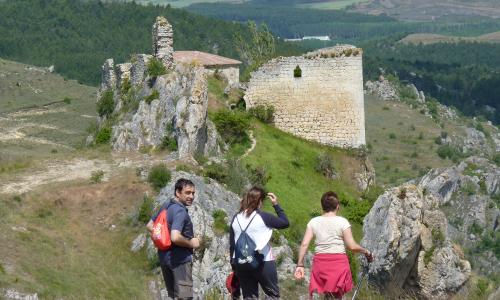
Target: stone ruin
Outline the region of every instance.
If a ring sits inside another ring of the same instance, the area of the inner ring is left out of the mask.
[[[273,106],[275,110],[274,123],[280,129],[300,137],[328,145],[347,148],[365,146],[365,129],[362,60],[362,50],[349,45],[340,45],[330,48],[326,48],[294,57],[281,57],[272,59],[252,74],[246,94],[244,98],[247,109],[261,105]]]
[[[173,34],[172,27],[164,17],[158,17],[153,27],[153,55],[143,54],[134,55],[130,62],[114,65],[113,59],[107,59],[102,67],[102,81],[98,94],[98,101],[101,101],[102,95],[109,90],[113,92],[114,106],[111,143],[114,151],[135,151],[160,147],[166,140],[177,144],[178,157],[182,159],[189,159],[198,154],[211,156],[220,154],[217,132],[214,125],[207,118],[208,107],[206,70],[201,66],[197,66],[192,64],[174,63],[173,56]],[[166,67],[167,73],[160,76],[149,76],[148,71],[148,63],[153,59],[157,59]],[[100,127],[105,126],[107,119],[104,115],[98,119]]]

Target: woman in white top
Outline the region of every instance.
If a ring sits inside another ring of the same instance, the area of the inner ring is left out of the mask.
[[[238,277],[244,299],[258,299],[259,284],[266,295],[266,299],[280,299],[280,294],[275,259],[269,242],[271,238],[273,229],[283,229],[289,227],[289,222],[282,208],[279,206],[277,197],[272,193],[267,193],[270,199],[277,216],[271,214],[260,210],[266,194],[263,189],[256,187],[252,187],[245,195],[241,201],[240,211],[233,218],[230,229],[230,256],[232,259],[232,267]],[[259,265],[256,269],[242,270],[234,260],[237,249],[238,240],[244,231],[255,245],[256,254],[262,262]]]
[[[323,214],[310,220],[300,247],[295,277],[298,279],[304,278],[304,257],[310,242],[315,237],[315,253],[311,270],[309,290],[310,298],[314,292],[325,295],[325,299],[342,299],[343,295],[351,290],[353,285],[351,273],[348,258],[345,251],[346,247],[351,251],[363,253],[370,262],[372,258],[371,252],[357,244],[353,238],[350,225],[347,219],[337,215],[340,208],[339,201],[336,193],[330,191],[323,194],[321,201]]]

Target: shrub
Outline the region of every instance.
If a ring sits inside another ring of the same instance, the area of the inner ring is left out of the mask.
[[[394,133],[390,133],[389,136],[390,139],[396,139],[396,135]]]
[[[253,185],[256,185],[264,187],[271,178],[271,177],[268,173],[266,168],[262,166],[258,166],[254,168],[249,165],[247,165],[247,171],[248,169],[250,183]]]
[[[64,97],[63,102],[67,104],[71,104],[72,99],[69,97]]]
[[[104,171],[102,170],[96,170],[91,173],[90,182],[94,184],[99,183],[101,182],[104,176]]]
[[[476,194],[476,187],[474,183],[468,180],[461,185],[460,190],[463,193],[469,196]]]
[[[147,74],[152,77],[155,77],[163,75],[167,73],[167,70],[163,63],[158,59],[157,58],[153,58],[149,60],[147,67]]]
[[[99,145],[100,144],[107,144],[109,143],[111,139],[112,129],[108,126],[102,126],[104,127],[100,128],[96,135],[95,139],[95,143]]]
[[[153,90],[151,94],[145,98],[145,101],[149,104],[151,104],[152,101],[156,99],[159,99],[159,92],[157,90]]]
[[[485,296],[486,296],[489,285],[488,280],[481,278],[480,277],[477,281],[476,285],[475,294],[480,297]]]
[[[250,127],[250,121],[248,116],[246,113],[235,111],[230,111],[224,110],[218,112],[213,115],[213,120],[218,131],[221,135],[224,140],[229,144],[240,143],[248,140],[248,136],[247,131]]]
[[[443,233],[440,229],[433,229],[432,228],[431,233],[433,244],[437,247],[442,247],[445,241],[445,237]]]
[[[300,65],[297,65],[294,70],[294,78],[298,78],[302,77],[302,72],[300,67],[298,66]]]
[[[327,152],[322,152],[324,153],[320,153],[316,158],[316,161],[315,170],[323,175],[328,178],[332,179],[336,176],[335,168],[333,165],[333,159],[331,155]]]
[[[148,223],[151,218],[151,215],[154,208],[154,198],[144,195],[143,200],[140,207],[139,206],[138,218],[137,216],[138,221],[142,224],[144,224]]]
[[[125,78],[121,84],[121,95],[129,94],[128,93],[131,87],[132,86],[130,81],[129,78]]]
[[[221,164],[214,163],[204,167],[203,174],[206,178],[207,177],[211,178],[222,183],[224,183],[228,175],[228,171],[226,167],[225,166]]]
[[[191,167],[185,164],[180,164],[176,166],[176,171],[181,171],[188,172],[188,173],[192,172],[192,171]]]
[[[480,225],[475,222],[473,224],[469,226],[468,231],[468,232],[477,236],[481,235],[483,233],[483,229]]]
[[[171,152],[175,151],[178,149],[178,145],[176,139],[172,137],[166,136],[164,136],[160,145],[160,149],[162,150],[166,150],[165,149]]]
[[[258,106],[250,108],[249,113],[258,119],[265,123],[272,123],[274,119],[274,115],[275,109],[273,106],[267,105],[258,105]]]
[[[496,165],[499,166],[500,166],[500,153],[496,153],[493,157],[493,163],[494,161]]]
[[[154,166],[153,166],[150,171],[147,180],[156,191],[158,191],[162,188],[169,182],[171,178],[171,174],[170,172],[164,164],[158,164]]]
[[[225,211],[221,209],[216,209],[212,214],[212,216],[214,220],[214,233],[218,235],[222,235],[229,232],[229,226],[226,221],[226,219],[227,215]]]
[[[99,116],[103,117],[104,116],[108,117],[109,116],[113,113],[115,104],[114,103],[114,98],[113,100],[114,95],[112,90],[108,90],[103,93],[103,94],[100,99],[97,103],[97,111],[99,115]]]
[[[457,161],[463,156],[459,149],[451,145],[447,144],[443,145],[442,145],[437,149],[437,153],[440,158],[445,159],[447,158],[453,161]]]

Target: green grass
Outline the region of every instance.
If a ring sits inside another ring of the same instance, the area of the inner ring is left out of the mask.
[[[81,146],[87,134],[86,130],[92,122],[95,122],[96,110],[96,88],[79,84],[72,80],[66,80],[54,73],[45,73],[31,69],[32,66],[0,59],[0,75],[0,87],[0,133],[13,132],[23,137],[15,139],[5,139],[0,141],[0,173],[7,171],[15,171],[20,165],[29,164],[34,160],[66,156],[77,148]],[[16,132],[15,128],[19,128]]]
[[[96,212],[90,213],[85,204],[88,198],[79,199],[75,195],[70,202],[66,192],[48,197],[46,192],[32,193],[20,202],[0,196],[0,250],[0,264],[16,266],[0,273],[0,289],[7,287],[16,289],[24,293],[36,293],[42,299],[150,299],[147,281],[153,277],[144,250],[136,254],[129,250],[131,242],[143,228],[124,225],[123,216],[108,215],[105,223],[96,222],[95,217]],[[116,206],[118,210],[131,205],[130,200],[120,199]],[[108,221],[116,225],[115,230],[108,230]],[[26,229],[15,231],[10,228],[15,225]],[[113,205],[106,199],[107,204],[106,209]],[[75,201],[80,204],[73,206],[69,203]],[[58,187],[59,192],[66,189]]]
[[[329,190],[335,191],[344,203],[356,203],[361,196],[349,179],[352,176],[348,173],[357,167],[358,162],[348,151],[324,146],[298,138],[283,132],[271,126],[258,122],[254,128],[254,135],[257,141],[256,147],[248,156],[244,158],[244,162],[254,167],[265,166],[270,176],[266,186],[269,191],[276,193],[282,206],[290,219],[291,227],[285,231],[285,236],[290,240],[296,243],[300,242],[307,223],[315,212],[321,211],[320,198],[323,193]],[[341,175],[339,180],[330,180],[315,170],[317,156],[325,151],[331,154]],[[341,214],[346,216],[353,213],[353,206],[342,205]],[[361,238],[361,223],[353,223],[354,232],[357,239]],[[293,160],[301,163],[291,164]],[[268,209],[270,203],[266,201],[266,206]]]
[[[414,109],[405,103],[390,101],[383,101],[369,95],[365,95],[366,140],[369,147],[369,157],[374,166],[379,184],[388,185],[397,185],[422,175],[429,169],[448,166],[454,162],[440,158],[437,152],[439,145],[435,145],[435,140],[443,130],[434,120],[419,113],[418,109]],[[446,131],[451,135],[462,135],[463,130],[457,121],[444,121]]]

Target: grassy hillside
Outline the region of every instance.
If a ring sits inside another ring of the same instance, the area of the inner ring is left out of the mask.
[[[96,88],[79,84],[73,80],[67,80],[55,73],[50,73],[43,69],[15,62],[0,59],[0,175],[16,169],[25,167],[35,160],[45,158],[56,158],[65,157],[83,145],[86,134],[86,129],[95,122],[96,112]]]

